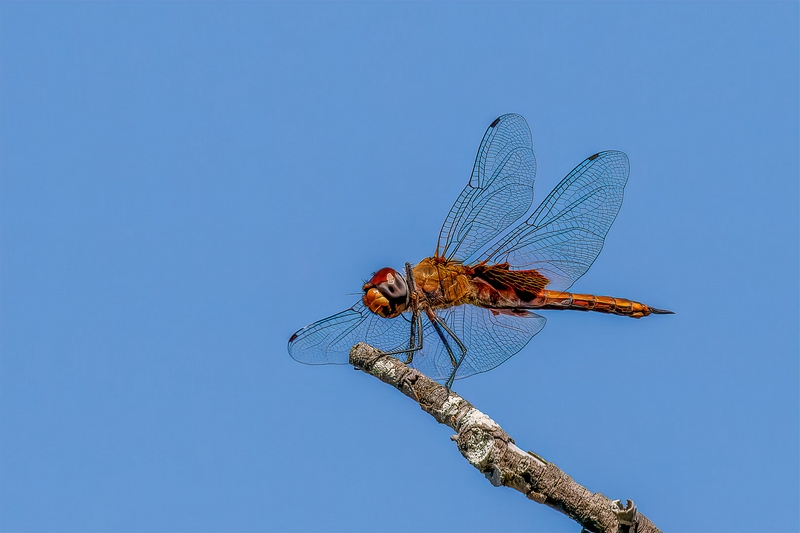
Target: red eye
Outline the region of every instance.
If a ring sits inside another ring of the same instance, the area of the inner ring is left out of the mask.
[[[369,281],[369,283],[376,286],[381,283],[388,282],[386,281],[392,282],[399,276],[397,272],[393,269],[389,267],[386,267],[381,269],[374,273],[372,277]]]

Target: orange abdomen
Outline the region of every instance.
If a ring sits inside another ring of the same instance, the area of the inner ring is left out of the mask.
[[[606,296],[598,296],[586,294],[575,294],[567,292],[544,290],[540,296],[540,309],[564,309],[592,311],[614,314],[636,318],[640,318],[661,310],[656,311],[644,304],[626,299]]]

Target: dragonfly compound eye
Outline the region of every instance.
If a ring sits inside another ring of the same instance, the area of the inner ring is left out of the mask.
[[[375,313],[385,317],[395,317],[404,311],[408,304],[408,287],[404,278],[393,269],[387,267],[380,270],[362,287],[365,292],[363,299],[364,304]]]

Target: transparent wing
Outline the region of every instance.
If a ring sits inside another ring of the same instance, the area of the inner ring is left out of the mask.
[[[587,271],[602,249],[605,237],[620,209],[629,172],[629,162],[625,153],[617,151],[606,151],[589,157],[568,174],[548,196],[528,219],[499,240],[477,259],[497,263],[508,262],[513,270],[524,270],[535,269],[549,279],[548,289],[566,290]]]
[[[347,364],[349,360],[349,351],[357,342],[366,342],[382,351],[391,351],[407,348],[410,336],[410,312],[392,319],[381,317],[371,312],[360,301],[352,307],[342,312],[316,322],[296,332],[289,340],[288,351],[295,360],[307,364]]]
[[[407,348],[410,334],[410,313],[406,313],[397,318],[387,319],[372,313],[359,302],[347,310],[309,325],[293,335],[288,344],[289,354],[297,361],[307,364],[347,364],[350,350],[354,344],[362,341],[384,351],[392,351]],[[467,354],[457,373],[456,380],[494,369],[522,349],[545,325],[546,318],[531,312],[508,314],[469,305],[463,305],[439,311],[439,315],[467,347]],[[453,368],[447,351],[428,318],[423,314],[424,348],[415,355],[411,365],[434,379],[447,380]],[[456,356],[460,357],[460,351],[453,341],[445,334]]]
[[[522,115],[508,114],[498,118],[489,126],[480,145],[470,181],[452,207],[441,229],[437,249],[442,257],[465,261],[521,217],[529,210],[533,199],[533,185],[536,167],[529,127]]]
[[[516,314],[504,314],[491,310],[470,305],[463,305],[437,311],[437,315],[445,321],[467,348],[467,354],[456,375],[456,379],[464,378],[493,369],[521,350],[545,326],[546,318],[531,312],[523,312]],[[422,352],[415,355],[411,365],[434,379],[445,380],[450,376],[453,368],[450,357],[428,318],[423,314],[424,345]],[[461,356],[458,347],[445,335],[456,356]]]

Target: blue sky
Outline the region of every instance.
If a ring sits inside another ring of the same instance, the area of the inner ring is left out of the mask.
[[[520,353],[490,373],[457,382],[455,389],[502,425],[522,448],[535,451],[592,490],[616,499],[632,499],[661,529],[684,531],[797,531],[798,525],[798,4],[794,2],[551,3],[5,2],[0,3],[0,525],[3,531],[523,531],[577,531],[575,523],[511,490],[494,488],[459,455],[449,433],[396,391],[346,367],[308,367],[291,360],[285,342],[297,328],[352,305],[364,279],[380,267],[417,261],[433,253],[441,222],[469,177],[480,137],[493,118],[510,111],[525,116],[531,127],[538,167],[535,204],[586,156],[608,148],[627,152],[632,166],[624,203],[598,260],[572,290],[630,298],[673,310],[677,315],[639,320],[583,313],[548,313],[548,326]]]

